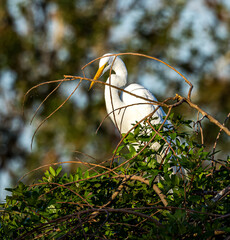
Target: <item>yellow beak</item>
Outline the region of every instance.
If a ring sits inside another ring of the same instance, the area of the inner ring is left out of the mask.
[[[106,62],[104,65],[99,68],[94,77],[93,80],[98,80],[96,79],[100,78],[100,76],[101,76],[104,69],[106,65]],[[90,86],[89,89],[90,90],[94,84],[96,82],[92,81]]]

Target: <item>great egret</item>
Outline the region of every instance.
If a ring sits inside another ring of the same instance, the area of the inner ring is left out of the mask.
[[[157,101],[154,95],[148,90],[142,86],[138,84],[129,84],[124,90],[128,92],[132,93],[138,96],[138,97],[128,94],[130,93],[123,92],[119,96],[119,90],[115,88],[108,85],[105,86],[105,93],[104,91],[105,98],[106,108],[109,115],[114,124],[118,127],[120,133],[127,133],[133,126],[135,124],[147,116],[153,113],[152,117],[151,124],[159,124],[163,123],[163,117],[166,115],[162,108],[160,107],[154,112],[156,105],[150,104],[152,102],[150,100]],[[125,65],[121,58],[112,54],[113,53],[107,53],[100,59],[99,64],[99,68],[94,78],[95,81],[102,76],[106,72],[112,68],[115,73],[111,74],[108,78],[106,83],[117,87],[122,88],[126,85],[127,81],[127,70]],[[151,148],[157,151],[161,145],[157,142],[153,143],[155,144],[151,144]],[[164,148],[161,152],[161,157],[156,159],[161,162],[161,158],[165,155],[165,151],[167,148],[167,143]],[[173,165],[172,169],[174,174],[178,174],[179,167]],[[172,125],[170,121],[166,121],[165,124],[170,128]],[[89,89],[91,89],[95,82],[92,81]],[[182,169],[183,174],[187,174],[185,169]],[[146,99],[146,100],[139,98],[142,97]]]
[[[109,115],[114,124],[118,127],[120,133],[127,133],[133,126],[137,122],[138,122],[153,112],[157,106],[152,104],[149,100],[157,101],[154,95],[148,90],[142,86],[138,84],[129,84],[124,90],[146,99],[146,100],[129,94],[123,91],[119,96],[119,90],[110,86],[106,85],[104,94],[105,98],[106,108]],[[96,80],[102,76],[106,72],[112,68],[115,74],[111,74],[108,78],[106,83],[110,84],[117,87],[122,88],[126,85],[127,81],[127,70],[125,65],[121,58],[110,53],[106,53],[100,60],[99,64],[99,68],[94,78]],[[155,112],[152,117],[151,124],[158,124],[163,122],[163,118],[165,114],[162,108],[160,107]],[[156,150],[160,147],[158,143],[154,143],[151,147]],[[94,81],[92,81],[89,89],[94,85]],[[168,120],[166,124],[169,124]]]

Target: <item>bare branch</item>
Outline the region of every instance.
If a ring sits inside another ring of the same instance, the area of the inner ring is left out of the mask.
[[[213,202],[215,202],[219,201],[224,197],[229,194],[230,194],[230,185],[228,186],[222,190],[213,198],[212,199]]]
[[[199,111],[202,115],[210,120],[210,122],[214,123],[216,125],[221,129],[228,135],[230,136],[230,130],[223,125],[217,120],[213,117],[203,110],[197,105],[193,103],[188,99],[184,97],[180,96],[177,94],[175,98],[175,99],[179,99],[179,100],[183,99],[185,102],[189,104],[189,106]]]
[[[118,176],[114,176],[113,178],[124,178],[130,180],[134,180],[139,181],[143,183],[144,183],[149,186],[150,184],[149,180],[147,180],[143,178],[140,176],[133,175],[135,176],[125,175],[122,174]],[[161,200],[165,207],[166,205],[167,207],[168,203],[166,200],[166,197],[161,191],[156,184],[153,184],[153,190],[157,193]]]

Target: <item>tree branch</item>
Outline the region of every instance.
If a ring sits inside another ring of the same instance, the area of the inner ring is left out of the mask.
[[[215,197],[211,199],[213,200],[211,201],[216,202],[220,200],[227,195],[230,194],[230,185],[228,186],[222,190],[216,195],[215,196]]]
[[[197,105],[193,103],[188,99],[177,94],[176,93],[175,99],[180,100],[181,102],[182,98],[185,102],[189,104],[189,106],[199,111],[204,117],[208,118],[210,122],[214,123],[216,125],[221,129],[228,135],[230,136],[230,130],[213,117],[203,110]]]
[[[125,175],[118,175],[120,176],[115,176],[112,178],[125,178],[131,180],[136,180],[141,182],[144,183],[149,186],[150,185],[149,180],[147,180],[141,177],[142,176],[137,176],[133,175],[135,176]],[[153,189],[157,194],[160,198],[165,207],[169,204],[168,203],[165,198],[167,197],[161,192],[161,191],[156,184],[153,184]]]

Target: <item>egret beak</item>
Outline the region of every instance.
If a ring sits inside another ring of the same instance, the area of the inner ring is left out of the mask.
[[[100,78],[100,76],[101,76],[106,65],[106,62],[104,65],[99,68],[94,77],[93,80],[98,80],[96,79]],[[94,84],[96,82],[92,81],[90,86],[89,89],[90,90]]]

